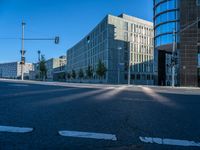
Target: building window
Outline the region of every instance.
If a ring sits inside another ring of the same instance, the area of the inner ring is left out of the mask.
[[[197,2],[196,1],[198,7],[199,5],[200,7],[200,0],[196,0]]]
[[[198,53],[200,53],[200,45],[198,45]]]
[[[137,76],[137,80],[140,80],[140,74],[137,74],[136,78]]]
[[[128,31],[128,22],[123,22],[123,29],[126,31]]]
[[[200,19],[199,21],[200,18],[198,18],[198,29],[200,29]]]
[[[131,74],[131,79],[134,80],[135,80],[135,75],[133,74]]]
[[[128,80],[128,75],[126,73],[124,76],[125,81],[126,80]]]

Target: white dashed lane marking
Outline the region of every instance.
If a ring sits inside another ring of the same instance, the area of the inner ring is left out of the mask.
[[[20,133],[26,133],[34,131],[33,130],[33,128],[21,127],[6,126],[0,126],[0,132],[5,132]]]
[[[86,138],[97,139],[104,140],[108,140],[117,141],[117,139],[116,135],[112,134],[98,133],[87,132],[73,131],[59,131],[59,134],[62,136],[71,137]]]
[[[8,86],[19,87],[26,87],[30,85],[25,84],[8,84]]]
[[[139,139],[143,142],[148,143],[152,143],[153,145],[153,143],[157,144],[166,145],[181,146],[191,146],[200,147],[200,142],[197,142],[185,140],[171,139],[156,138],[154,137],[139,137]]]

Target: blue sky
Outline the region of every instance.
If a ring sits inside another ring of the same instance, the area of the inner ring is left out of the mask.
[[[84,37],[88,33],[108,14],[118,15],[124,13],[144,19],[152,22],[153,11],[152,6],[153,0],[0,0],[0,62],[19,61],[20,57],[21,41],[16,39],[8,40],[2,38],[21,38],[21,23],[23,19],[26,23],[25,32],[25,38],[41,38],[45,37],[50,38],[59,35],[60,37],[60,44],[56,45],[51,41],[25,41],[26,57],[27,62],[37,62],[37,50],[41,50],[43,55],[45,55],[46,59],[66,54],[66,50],[71,47]]]

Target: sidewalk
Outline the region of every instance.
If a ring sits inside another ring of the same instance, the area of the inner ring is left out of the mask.
[[[122,84],[118,85],[114,84],[104,84],[98,83],[100,84],[94,83],[77,83],[61,82],[57,82],[41,81],[25,80],[21,81],[23,80],[9,79],[0,79],[0,81],[13,82],[18,83],[35,84],[47,85],[58,86],[63,86],[80,87],[89,87],[93,88],[97,87],[95,88],[112,87],[127,87],[131,88],[132,87],[147,87],[155,89],[185,89],[189,90],[187,89],[196,90],[200,90],[200,88],[198,87],[178,87],[164,86],[148,85],[132,85]]]

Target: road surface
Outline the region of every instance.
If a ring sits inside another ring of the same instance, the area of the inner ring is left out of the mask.
[[[155,87],[141,86],[111,85],[83,84],[40,82],[5,80],[0,80],[0,149],[3,150],[37,150],[44,149],[87,150],[149,150],[167,149],[174,150],[196,150],[200,149],[200,90],[195,88],[183,88]]]

